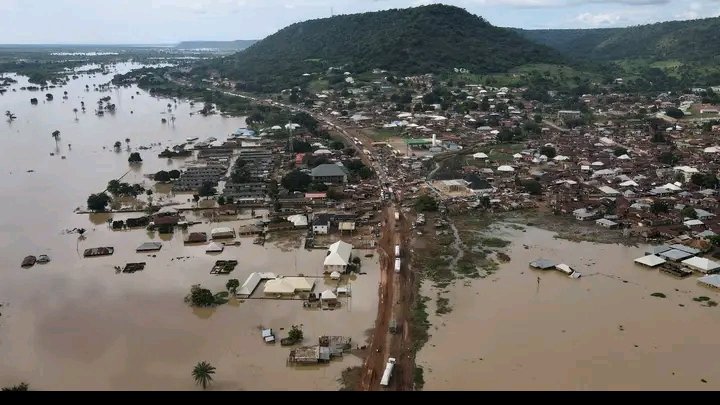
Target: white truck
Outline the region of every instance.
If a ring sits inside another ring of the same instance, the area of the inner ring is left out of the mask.
[[[401,260],[399,257],[395,259],[395,263],[394,270],[396,273],[400,273],[401,265]]]
[[[400,257],[400,245],[395,245],[395,257]]]
[[[399,221],[400,219],[400,215],[399,211],[395,211],[394,213],[394,217],[395,221]]]
[[[389,358],[381,380],[380,385],[385,387],[389,385],[389,380],[390,380],[396,359],[391,357],[392,358]]]

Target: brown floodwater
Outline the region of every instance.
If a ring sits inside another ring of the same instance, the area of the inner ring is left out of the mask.
[[[258,326],[271,327],[283,338],[292,324],[302,324],[306,344],[313,344],[321,334],[343,335],[362,345],[376,314],[379,265],[376,258],[363,258],[363,270],[369,273],[351,280],[352,298],[344,299],[342,307],[336,311],[305,310],[301,301],[253,300],[235,301],[211,310],[190,308],[182,301],[192,284],[201,284],[219,293],[231,277],[243,281],[253,271],[269,271],[284,275],[320,276],[325,251],[283,250],[271,243],[261,246],[252,244],[252,238],[240,238],[242,244],[215,255],[206,254],[203,246],[184,246],[182,231],[169,236],[143,230],[111,231],[106,220],[130,218],[139,214],[75,214],[75,208],[84,208],[87,195],[103,190],[108,181],[130,171],[123,181],[140,182],[152,189],[153,182],[144,177],[161,169],[182,168],[182,162],[156,158],[165,145],[181,143],[189,136],[223,138],[245,123],[242,118],[190,116],[191,107],[185,102],[157,99],[134,87],[106,92],[92,91],[92,84],[108,82],[109,78],[83,76],[64,87],[41,92],[11,91],[0,97],[1,110],[11,110],[19,119],[0,125],[0,181],[6,194],[0,201],[0,368],[0,387],[26,380],[34,389],[196,389],[189,372],[198,361],[208,361],[218,369],[212,389],[278,389],[336,390],[342,369],[361,364],[361,360],[351,355],[323,366],[292,368],[285,364],[289,349],[263,343]],[[217,224],[191,214],[188,219],[203,221],[188,230],[209,232],[215,226],[237,226],[252,222],[247,212],[239,220]],[[213,262],[220,259],[236,259],[240,263],[229,277],[208,274]],[[130,170],[125,138],[129,138],[132,152],[142,145],[163,144],[141,152],[143,164]],[[117,106],[117,113],[98,117],[92,113],[99,98],[108,95]],[[24,270],[19,267],[24,255],[48,254],[53,261]],[[99,246],[115,246],[112,257],[81,258],[83,249]],[[131,274],[116,274],[114,267],[141,260],[148,263],[144,271]],[[188,203],[188,195],[170,195],[167,188],[158,187],[153,199]],[[146,241],[163,241],[163,249],[155,253],[135,253],[135,248]],[[173,104],[174,124],[161,124],[169,102]],[[317,278],[316,292],[336,286],[327,279]],[[87,228],[84,239],[64,231],[78,227]],[[62,136],[57,145],[49,134],[57,128]],[[83,99],[88,112],[73,115]],[[47,91],[55,94],[52,102],[42,102]],[[121,152],[112,151],[114,141],[124,144]],[[40,104],[32,107],[30,97],[38,97]],[[62,91],[68,91],[68,100],[62,100]],[[128,70],[125,63],[117,69]]]
[[[553,239],[553,233],[535,228],[527,228],[526,232],[504,228],[505,238],[513,241],[508,250],[512,260],[491,276],[469,282],[459,281],[447,288],[452,312],[438,317],[434,313],[436,304],[429,305],[432,337],[418,355],[418,364],[425,368],[425,390],[511,389],[516,390],[641,390],[714,389],[720,381],[720,366],[714,355],[720,330],[720,307],[705,307],[691,298],[705,295],[719,302],[716,292],[698,284],[695,276],[682,280],[634,264],[632,260],[643,255],[643,248],[573,242]],[[543,272],[530,269],[527,263],[539,257],[570,265],[584,275],[575,281],[556,271]],[[425,283],[424,294],[435,299],[436,289]],[[667,298],[651,297],[656,291],[666,294]]]

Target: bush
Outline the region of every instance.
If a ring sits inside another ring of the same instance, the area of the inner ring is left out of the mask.
[[[203,288],[198,284],[191,286],[190,294],[185,298],[185,302],[189,303],[193,306],[198,307],[210,307],[215,305],[215,298],[210,290]]]
[[[129,163],[135,163],[142,162],[142,159],[139,153],[140,152],[132,152],[129,157],[128,160]]]
[[[295,171],[290,172],[283,177],[281,181],[282,186],[291,191],[306,191],[309,185],[312,181],[311,176],[298,170],[293,170]]]
[[[160,171],[154,174],[153,178],[154,180],[160,182],[166,182],[171,180],[171,178],[168,172],[164,171]]]
[[[669,165],[673,165],[680,161],[680,158],[670,151],[667,151],[662,153],[658,156],[658,160],[662,163]]]
[[[294,324],[288,334],[289,339],[290,339],[295,342],[299,342],[303,340],[304,336],[302,330],[301,330],[296,326]]]
[[[87,198],[87,206],[89,210],[96,211],[104,211],[111,199],[108,195],[104,193],[92,194]]]
[[[438,204],[436,200],[431,195],[425,194],[418,197],[415,203],[415,207],[417,211],[421,212],[430,211],[436,211],[438,208]]]
[[[553,159],[556,155],[557,154],[555,148],[550,146],[544,146],[540,148],[540,153],[545,156],[549,159]]]
[[[670,118],[680,119],[684,117],[684,113],[679,109],[675,107],[668,107],[665,112],[667,116],[672,117]]]
[[[522,183],[523,188],[529,193],[533,195],[538,195],[542,193],[542,187],[538,181],[534,180],[527,180]]]

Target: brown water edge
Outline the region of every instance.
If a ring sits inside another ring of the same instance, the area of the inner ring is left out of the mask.
[[[459,389],[580,390],[608,389],[633,390],[713,389],[720,380],[720,365],[712,357],[720,327],[720,310],[701,306],[691,298],[705,295],[717,300],[717,293],[698,284],[695,277],[679,281],[660,272],[633,265],[633,259],[643,255],[643,248],[596,244],[553,239],[554,233],[528,226],[525,231],[505,228],[497,235],[513,242],[508,251],[512,262],[500,265],[499,271],[484,279],[458,281],[446,289],[453,312],[440,316],[435,315],[436,302],[428,303],[431,338],[418,355],[418,364],[425,369],[425,390]],[[558,272],[539,272],[528,268],[528,261],[542,257],[569,264],[584,274],[582,278],[573,280]],[[425,281],[422,295],[435,298],[435,288]],[[656,291],[668,295],[665,299],[649,296]]]

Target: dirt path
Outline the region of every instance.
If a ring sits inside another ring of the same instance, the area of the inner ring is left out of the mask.
[[[393,300],[394,260],[391,256],[394,252],[394,235],[393,231],[394,221],[392,208],[385,208],[383,212],[383,229],[378,249],[381,263],[381,275],[380,279],[378,311],[374,329],[369,346],[369,352],[364,364],[361,383],[361,390],[365,391],[379,389],[379,384],[387,359],[387,337],[389,333],[389,324],[392,313]]]

